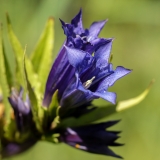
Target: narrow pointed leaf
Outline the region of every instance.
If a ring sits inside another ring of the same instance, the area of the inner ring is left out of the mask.
[[[53,18],[50,18],[48,21],[44,30],[36,47],[34,51],[31,55],[31,59],[34,69],[38,75],[41,82],[42,90],[43,91],[44,91],[44,87],[47,79],[48,74],[50,70],[52,61],[52,55],[54,40],[54,32],[53,28],[54,26],[54,22]]]
[[[19,41],[13,31],[10,20],[8,14],[7,15],[7,21],[8,33],[12,48],[13,48],[15,54],[16,64],[17,73],[19,73],[15,76],[17,76],[17,79],[16,79],[18,83],[19,84],[24,87],[23,80],[23,68],[22,70],[23,63],[22,65],[23,61],[23,49]]]
[[[41,132],[42,132],[42,128],[41,127],[38,113],[39,111],[38,101],[36,96],[34,92],[32,87],[31,86],[30,82],[29,82],[27,73],[25,63],[25,58],[24,56],[23,63],[23,67],[22,67],[24,71],[24,79],[25,83],[23,84],[27,84],[25,86],[25,88],[27,88],[28,93],[31,104],[31,108],[34,120],[36,124],[37,129]]]
[[[6,75],[8,83],[9,88],[11,88],[13,85],[13,79],[10,68],[9,63],[6,56],[4,48],[4,44],[3,47],[4,58],[6,70]]]
[[[144,100],[145,96],[146,97],[150,90],[154,82],[154,80],[152,80],[148,87],[139,95],[136,97],[126,100],[118,102],[116,109],[117,112],[119,112],[126,109],[130,108],[138,104],[143,100]]]
[[[14,51],[16,62],[17,73],[18,72],[16,79],[17,77],[17,81],[20,86],[25,87],[24,84],[25,86],[23,78],[24,74],[24,70],[22,69],[23,67],[23,56],[24,50],[21,44],[15,34],[12,28],[10,20],[8,14],[7,16],[7,20],[8,32],[11,45]],[[26,55],[26,60],[25,58],[26,64],[26,69],[28,74],[28,78],[30,82],[32,87],[34,87],[36,92],[35,92],[37,97],[38,97],[39,100],[40,98],[40,96],[44,93],[40,93],[40,90],[41,84],[39,80],[38,76],[35,72],[32,64],[29,58]]]
[[[9,83],[7,75],[8,73],[9,75],[9,72],[7,73],[7,69],[8,65],[6,68],[6,62],[3,48],[2,33],[2,29],[0,25],[0,84],[2,91],[3,98],[3,102],[5,107],[5,112],[6,110],[5,114],[7,123],[9,123],[10,117],[10,109],[11,109],[10,105],[8,101],[8,99],[10,92]]]

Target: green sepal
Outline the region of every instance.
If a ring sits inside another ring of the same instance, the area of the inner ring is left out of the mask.
[[[41,118],[43,123],[43,127],[44,129],[49,126],[51,130],[52,129],[55,128],[59,122],[59,109],[60,107],[58,101],[58,90],[56,90],[53,95],[52,98],[52,100],[48,108],[46,107],[42,107],[43,113],[44,114],[40,114],[44,116],[42,117]]]
[[[56,90],[53,95],[52,98],[52,100],[50,104],[48,109],[49,115],[49,117],[52,122],[50,127],[52,127],[49,129],[54,129],[58,124],[59,126],[60,122],[59,110],[61,106],[59,105],[58,98],[58,90]]]
[[[50,133],[50,134],[42,136],[41,139],[41,140],[46,141],[57,144],[60,143],[59,140],[60,134],[58,133],[53,133],[55,134]]]
[[[58,98],[58,90],[56,90],[53,95],[52,98],[51,102],[48,109],[49,117],[52,117],[50,118],[58,116],[58,109],[59,105]]]
[[[31,55],[31,59],[34,69],[38,74],[41,84],[41,92],[44,92],[44,89],[48,75],[49,72],[51,68],[52,58],[52,54],[54,42],[54,19],[52,18],[50,18],[47,22],[44,30],[40,38],[38,43],[37,44],[35,49]]]

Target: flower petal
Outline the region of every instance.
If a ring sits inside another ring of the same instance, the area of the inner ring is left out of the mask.
[[[90,54],[81,50],[76,49],[74,48],[70,48],[66,46],[65,45],[67,56],[68,54],[68,59],[70,64],[78,70],[80,70],[78,71],[82,70],[82,68],[84,69],[89,66],[89,65],[93,58]]]
[[[49,106],[50,103],[52,98],[53,93],[58,89],[59,89],[58,86],[61,82],[62,81],[64,81],[63,77],[65,76],[67,71],[68,71],[70,65],[69,64],[65,48],[63,46],[57,57],[54,63],[53,64],[48,77],[46,85],[45,93],[43,101],[43,105],[45,106]]]
[[[97,89],[97,91],[102,91],[111,86],[120,78],[130,73],[132,71],[121,66],[118,66],[114,72],[115,73],[113,73],[105,78],[101,83]]]
[[[99,59],[103,59],[107,62],[105,63],[108,63],[111,51],[112,45],[112,39],[109,40],[111,41],[109,41],[105,44],[100,46],[95,53],[94,57],[98,60]]]
[[[66,46],[65,45],[67,55],[68,57],[68,59],[71,65],[76,68],[82,63],[84,59],[87,54],[87,53],[81,50],[73,49],[75,48],[70,48]]]
[[[100,92],[95,92],[94,95],[104,99],[105,100],[106,100],[114,104],[116,103],[116,93],[112,92],[104,91],[98,91]]]
[[[99,35],[100,32],[104,26],[106,24],[107,20],[103,20],[103,21],[96,22],[92,23],[92,24],[89,29],[89,35],[88,40],[91,41],[92,40]]]
[[[109,38],[108,39],[102,38],[95,38],[91,41],[90,41],[84,45],[86,46],[84,47],[83,47],[85,51],[86,51],[91,54],[97,50],[101,45],[106,44],[106,43],[111,41],[113,39]]]
[[[80,34],[83,32],[84,32],[82,21],[82,10],[80,9],[79,13],[71,20],[71,24],[75,27],[74,28],[75,33]]]
[[[62,25],[63,31],[64,29],[64,34],[67,36],[72,36],[74,34],[73,31],[73,26],[70,24],[65,23],[63,20],[59,19]]]

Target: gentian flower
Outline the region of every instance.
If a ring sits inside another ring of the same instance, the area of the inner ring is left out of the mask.
[[[58,90],[58,100],[60,107],[59,112],[60,120],[64,119],[64,121],[66,117],[72,117],[82,116],[83,114],[87,114],[88,110],[87,107],[90,106],[93,100],[98,98],[102,98],[114,104],[116,103],[116,94],[108,91],[108,88],[114,84],[118,79],[126,75],[132,71],[121,66],[119,66],[114,70],[112,65],[109,60],[113,41],[111,38],[107,39],[102,38],[98,38],[98,35],[106,22],[107,21],[94,22],[89,29],[84,30],[82,23],[82,15],[80,11],[76,17],[72,20],[70,24],[65,23],[61,20],[63,30],[67,38],[58,55],[52,67],[47,80],[45,93],[43,101],[43,105],[47,107],[50,105],[53,94]],[[67,144],[79,149],[90,152],[100,154],[108,155],[121,158],[112,152],[107,146],[120,146],[115,141],[118,137],[117,135],[119,132],[106,131],[105,129],[117,123],[116,121],[112,122],[108,122],[104,123],[94,124],[72,128],[73,127],[63,128],[59,128],[57,127],[53,133],[60,133],[59,141]]]
[[[51,98],[53,94],[58,87],[59,91],[59,98],[61,98],[63,90],[60,89],[59,84],[61,87],[61,83],[67,82],[63,85],[65,86],[70,81],[70,77],[72,77],[73,77],[74,72],[69,72],[71,71],[71,67],[69,64],[65,47],[63,46],[65,45],[69,47],[80,49],[84,51],[86,51],[91,54],[102,44],[112,41],[112,39],[108,39],[100,38],[97,37],[104,25],[105,25],[106,21],[102,21],[93,23],[88,31],[83,29],[82,20],[82,14],[80,9],[80,12],[73,19],[70,24],[64,23],[61,19],[62,25],[63,30],[64,28],[64,33],[66,34],[67,38],[58,55],[54,63],[50,72],[46,86],[46,90],[44,99],[43,104],[46,106],[48,106],[51,100]],[[66,74],[68,75],[68,71],[70,76],[66,76]],[[64,78],[65,76],[65,81],[61,78]]]
[[[63,29],[67,37],[67,39],[61,49],[52,67],[47,81],[45,93],[43,103],[44,106],[49,106],[53,94],[58,88],[58,98],[61,108],[61,112],[67,108],[78,107],[90,103],[94,99],[98,98],[102,98],[114,104],[116,103],[116,94],[106,90],[115,83],[115,81],[129,73],[130,73],[130,70],[120,66],[113,70],[112,64],[109,61],[110,54],[113,40],[111,39],[98,38],[98,35],[101,30],[106,22],[107,21],[94,22],[88,30],[83,30],[81,10],[76,17],[72,20],[70,24],[65,23],[61,20]],[[82,45],[78,45],[80,40]]]
[[[27,100],[23,101],[23,90],[21,87],[19,92],[14,89],[12,89],[12,91],[11,95],[8,99],[14,111],[14,115],[16,120],[16,124],[19,131],[22,132],[26,130],[27,130],[27,128],[31,126],[32,122],[32,117],[31,106],[30,101],[28,96],[27,94],[26,99]]]
[[[12,91],[11,95],[8,99],[10,103],[13,110],[12,117],[11,122],[12,120],[13,126],[12,131],[10,131],[12,136],[12,138],[10,139],[8,139],[5,137],[2,138],[2,153],[3,157],[15,155],[15,154],[20,153],[26,150],[32,146],[37,142],[38,138],[38,133],[37,133],[31,110],[31,106],[30,101],[28,95],[26,95],[26,99],[24,102],[23,97],[23,90],[21,87],[19,93],[16,89],[12,89]],[[15,126],[14,124],[15,122]]]
[[[39,94],[37,97],[34,86],[31,85],[27,76],[28,72],[24,68],[27,92],[24,93],[31,93],[27,95],[24,101],[23,90],[21,87],[19,92],[14,89],[8,99],[14,113],[12,118],[14,126],[9,138],[2,132],[2,152],[3,157],[19,153],[29,148],[42,138],[49,141],[56,142],[53,139],[54,135],[59,135],[56,137],[58,142],[63,142],[75,148],[89,152],[99,154],[107,155],[122,158],[109,149],[109,146],[120,146],[121,144],[115,142],[119,137],[119,132],[105,130],[117,123],[119,121],[112,121],[93,124],[82,125],[74,127],[70,125],[66,126],[62,124],[67,118],[80,117],[94,110],[93,106],[90,110],[88,107],[92,106],[92,101],[95,99],[101,98],[114,104],[116,103],[116,93],[110,92],[108,90],[116,81],[132,71],[121,66],[118,66],[114,71],[110,58],[111,50],[113,41],[112,37],[107,39],[97,37],[107,21],[107,20],[95,22],[91,25],[89,29],[84,29],[82,22],[82,12],[81,11],[72,19],[71,24],[66,23],[61,20],[62,26],[66,39],[55,61],[52,66],[47,81],[42,106],[39,103]],[[30,103],[34,101],[36,103]]]
[[[123,144],[116,143],[115,140],[119,138],[118,134],[121,132],[111,131],[106,131],[106,127],[107,128],[117,123],[119,121],[110,121],[108,122],[101,123],[97,124],[93,124],[79,127],[70,128],[66,128],[66,129],[61,131],[60,140],[75,148],[83,150],[89,152],[99,154],[108,155],[119,158],[123,158],[114,153],[113,151],[108,148],[108,146],[120,146]]]

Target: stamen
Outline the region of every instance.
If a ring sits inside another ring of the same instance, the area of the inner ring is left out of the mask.
[[[87,150],[87,147],[86,146],[82,146],[82,145],[77,144],[76,143],[75,148],[85,150]]]
[[[81,145],[77,144],[76,143],[75,148],[79,149],[81,147],[79,146]]]
[[[83,83],[84,88],[88,89],[91,85],[93,81],[95,78],[95,76],[93,77],[89,80],[87,80],[87,81]]]

